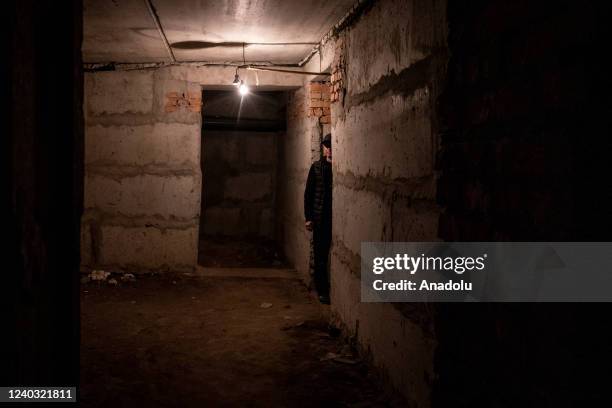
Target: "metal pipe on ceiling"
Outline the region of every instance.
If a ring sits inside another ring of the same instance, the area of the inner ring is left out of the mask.
[[[245,67],[238,67],[241,68],[245,68],[249,70],[270,71],[277,72],[293,74],[308,75],[318,75],[331,76],[331,73],[319,72],[300,71],[281,69],[276,68],[260,67],[251,66],[247,66]]]

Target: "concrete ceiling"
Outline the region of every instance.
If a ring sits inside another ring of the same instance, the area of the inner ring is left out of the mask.
[[[175,55],[177,61],[228,62],[242,62],[242,42],[246,43],[245,54],[246,62],[269,62],[277,64],[296,64],[309,54],[314,45],[349,11],[356,0],[222,0],[218,1],[176,0],[152,0],[162,27]],[[169,62],[170,58],[144,0],[84,0],[84,23],[83,62]]]

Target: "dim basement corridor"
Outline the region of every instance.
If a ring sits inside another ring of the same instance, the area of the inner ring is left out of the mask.
[[[270,407],[541,408],[612,407],[607,373],[612,359],[612,273],[610,244],[612,224],[610,69],[603,55],[610,45],[611,1],[297,0],[235,1],[223,0],[17,0],[3,8],[7,62],[0,66],[5,104],[2,135],[8,255],[3,257],[3,302],[0,394],[28,403],[61,391],[82,407]],[[435,268],[389,269],[384,258],[427,257]],[[373,274],[401,290],[412,276],[420,290],[370,291]],[[491,251],[469,250],[475,244],[495,248],[482,270],[466,266]],[[370,269],[370,256],[375,250],[386,271]],[[526,246],[530,248],[521,257],[501,249]],[[606,248],[601,256],[586,256],[585,247]],[[573,245],[566,259],[556,244]],[[320,298],[308,289],[318,283]],[[327,299],[326,269],[332,293]],[[586,259],[585,269],[572,257]]]
[[[81,359],[81,403],[86,407],[181,406],[215,407],[232,406],[290,407],[309,406],[368,407],[401,405],[378,387],[376,379],[350,345],[344,342],[336,329],[328,327],[329,307],[318,304],[292,270],[280,268],[199,268],[195,273],[147,276],[113,286],[91,282],[81,287],[82,336]]]

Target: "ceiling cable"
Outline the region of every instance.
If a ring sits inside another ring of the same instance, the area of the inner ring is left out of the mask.
[[[172,50],[165,34],[162,27],[158,16],[152,3],[152,0],[144,0],[145,3],[154,22],[162,40],[172,62],[175,63],[176,59]]]

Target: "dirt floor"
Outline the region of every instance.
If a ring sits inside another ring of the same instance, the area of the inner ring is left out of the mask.
[[[207,267],[246,267],[275,268],[282,267],[283,263],[281,257],[275,248],[274,242],[269,240],[263,239],[254,240],[250,239],[241,239],[225,237],[201,237],[199,244],[199,257],[198,262],[200,266]]]
[[[217,269],[214,274],[171,275],[139,277],[133,282],[119,282],[117,286],[99,282],[89,282],[81,286],[81,404],[85,407],[328,407],[378,407],[403,405],[396,400],[391,401],[381,390],[363,362],[328,324],[329,307],[317,304],[291,270],[266,274],[263,268],[260,275],[252,271],[240,277],[240,270],[227,269],[226,276]]]

